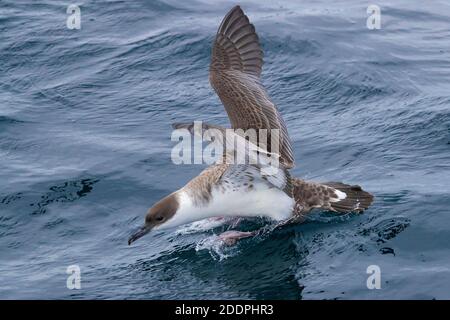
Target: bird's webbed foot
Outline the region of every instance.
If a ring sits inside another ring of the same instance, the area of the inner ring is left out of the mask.
[[[218,237],[225,245],[231,246],[236,244],[238,240],[254,236],[256,232],[245,232],[233,230],[232,230],[221,233]]]

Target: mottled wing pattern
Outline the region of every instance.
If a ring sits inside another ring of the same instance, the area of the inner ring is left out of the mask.
[[[279,189],[286,193],[291,198],[293,193],[293,188],[289,172],[285,169],[280,168],[276,174],[268,175],[263,175],[261,168],[255,165],[229,165],[228,167],[220,179],[221,186],[225,189],[231,189],[232,191],[236,191],[240,189],[249,191],[252,190],[257,183],[262,183],[266,184],[270,187]]]
[[[348,185],[343,183],[337,182],[318,183],[309,181],[305,181],[297,178],[292,178],[293,188],[293,193],[296,204],[294,210],[297,215],[301,215],[306,213],[315,208],[319,208],[341,213],[352,212],[361,212],[369,207],[373,200],[373,196],[369,193],[361,189],[361,187],[356,185]]]
[[[271,100],[260,79],[263,61],[263,54],[255,29],[240,7],[236,6],[226,15],[219,28],[213,46],[210,68],[210,82],[225,107],[233,128],[246,130],[251,129],[280,129],[280,141],[279,145],[281,156],[280,162],[287,168],[292,168],[294,164],[294,158],[290,140],[285,124],[275,105]],[[260,142],[259,146],[271,151],[269,131],[268,146]]]

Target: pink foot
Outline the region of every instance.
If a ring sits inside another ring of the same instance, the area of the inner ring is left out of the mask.
[[[233,231],[227,231],[219,235],[219,239],[223,241],[226,245],[230,246],[235,245],[237,241],[241,239],[250,237],[254,235],[254,233],[252,232],[247,232],[235,231],[231,230]]]

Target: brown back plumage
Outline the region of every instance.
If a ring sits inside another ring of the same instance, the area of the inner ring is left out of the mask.
[[[229,167],[228,164],[223,163],[221,164],[216,164],[209,167],[204,170],[197,176],[191,180],[186,185],[183,189],[190,195],[194,202],[196,206],[206,205],[210,201],[211,197],[212,187],[217,184],[220,179]]]
[[[268,129],[268,145],[259,144],[259,146],[272,152],[270,145],[270,129],[280,129],[279,151],[281,155],[280,162],[288,169],[294,167],[294,158],[290,140],[285,124],[280,114],[260,81],[260,77],[263,61],[263,54],[255,29],[240,7],[236,6],[224,18],[218,30],[213,47],[209,78],[212,86],[221,100],[226,110],[233,128],[246,130],[251,129]]]

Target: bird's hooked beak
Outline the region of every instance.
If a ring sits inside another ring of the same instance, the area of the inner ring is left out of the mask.
[[[130,237],[128,240],[128,245],[130,245],[138,239],[142,237],[151,231],[152,228],[150,226],[144,225],[136,232],[132,235]]]
[[[136,232],[129,238],[128,243],[129,245],[138,239],[142,237],[148,233],[154,228],[160,227],[164,223],[169,219],[177,212],[179,205],[176,193],[173,193],[165,197],[153,205],[148,211],[145,218],[145,224]]]

